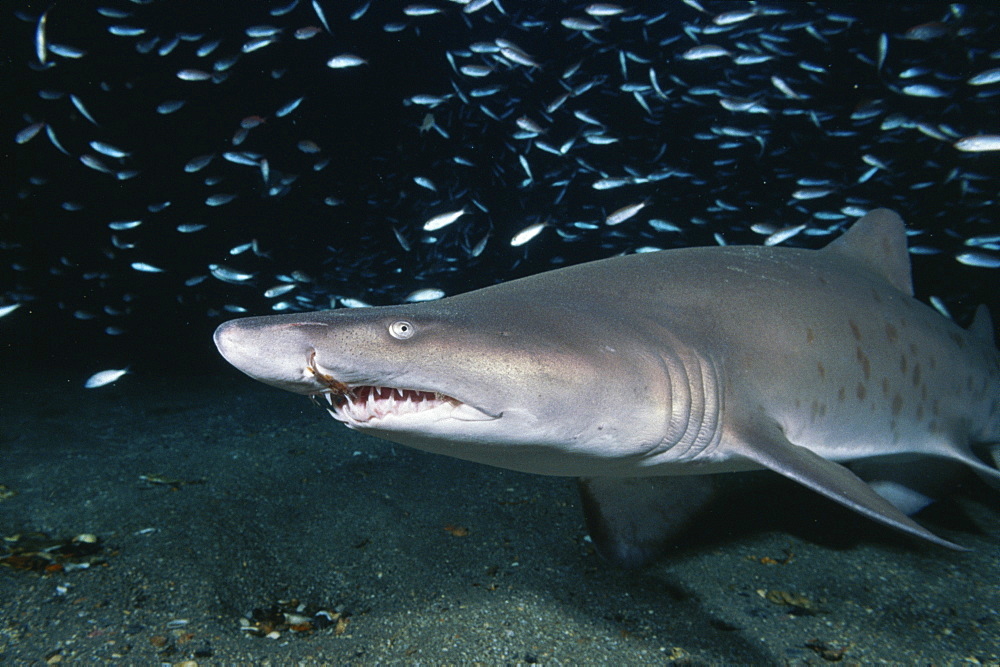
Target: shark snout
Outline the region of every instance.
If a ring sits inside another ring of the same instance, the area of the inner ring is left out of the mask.
[[[216,328],[213,338],[219,352],[230,364],[251,377],[267,384],[296,393],[309,394],[323,389],[325,385],[318,381],[309,366],[314,351],[306,327],[284,324],[274,324],[264,321],[270,318],[243,318],[226,322]]]
[[[229,362],[241,370],[256,356],[250,346],[246,329],[239,322],[234,320],[219,325],[214,332],[213,339],[220,354]]]

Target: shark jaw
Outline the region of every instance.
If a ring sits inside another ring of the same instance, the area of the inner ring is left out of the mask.
[[[323,406],[321,401],[315,401],[325,408],[333,418],[352,428],[360,430],[401,430],[406,431],[423,430],[432,424],[446,420],[470,421],[491,421],[499,419],[502,415],[492,416],[455,398],[436,392],[380,386],[362,385],[353,387],[342,393],[332,390],[312,394],[311,398],[322,397],[327,405]]]
[[[351,386],[336,379],[316,362],[315,351],[310,354],[306,368],[308,373],[328,388],[320,392],[309,394],[312,399],[326,409],[333,418],[356,430],[401,431],[422,431],[439,422],[450,420],[465,422],[498,420],[503,414],[492,415],[448,395],[435,391],[365,384]],[[317,399],[317,395],[325,399],[326,407]]]

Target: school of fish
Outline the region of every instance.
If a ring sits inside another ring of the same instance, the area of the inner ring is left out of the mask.
[[[109,336],[128,335],[137,322],[156,322],[162,312],[191,319],[429,300],[578,261],[706,243],[822,246],[870,209],[891,206],[908,220],[911,251],[935,277],[925,288],[938,310],[969,314],[977,302],[996,297],[1000,250],[996,206],[1000,183],[1000,9],[988,3],[915,3],[868,8],[794,2],[515,2],[511,0],[443,0],[413,4],[380,1],[284,0],[248,5],[240,11],[154,0],[112,0],[95,7],[18,1],[4,9],[12,23],[5,45],[17,93],[7,101],[14,201],[0,228],[0,317],[24,314],[18,305],[57,309]],[[108,359],[108,364],[141,368],[138,359]],[[109,371],[92,385],[111,383],[125,371]]]

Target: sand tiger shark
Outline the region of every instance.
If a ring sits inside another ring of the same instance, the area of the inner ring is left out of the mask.
[[[981,305],[969,329],[963,329],[913,297],[904,223],[895,212],[874,209],[822,250],[753,246],[696,247],[622,256],[566,267],[431,302],[237,319],[221,324],[213,336],[220,353],[235,367],[263,383],[316,398],[335,419],[360,432],[427,451],[523,472],[578,477],[588,529],[599,554],[621,566],[639,566],[653,559],[708,497],[706,474],[770,469],[886,526],[946,547],[962,548],[932,533],[907,516],[932,501],[920,484],[927,470],[957,462],[997,484],[996,453],[1000,439],[1000,362],[988,311]]]

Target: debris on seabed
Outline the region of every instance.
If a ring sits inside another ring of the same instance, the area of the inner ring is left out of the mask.
[[[296,600],[279,601],[268,608],[256,608],[246,617],[240,619],[241,630],[252,636],[277,639],[284,633],[289,631],[296,635],[307,635],[314,632],[331,628],[334,635],[339,636],[345,634],[349,620],[349,615],[339,607],[332,610],[311,607]]]
[[[94,565],[106,565],[106,559],[102,554],[103,548],[98,537],[89,533],[82,533],[68,539],[51,538],[47,534],[39,532],[27,532],[3,537],[0,549],[0,565],[15,569],[32,571],[48,574],[66,572],[79,569],[86,569]]]

